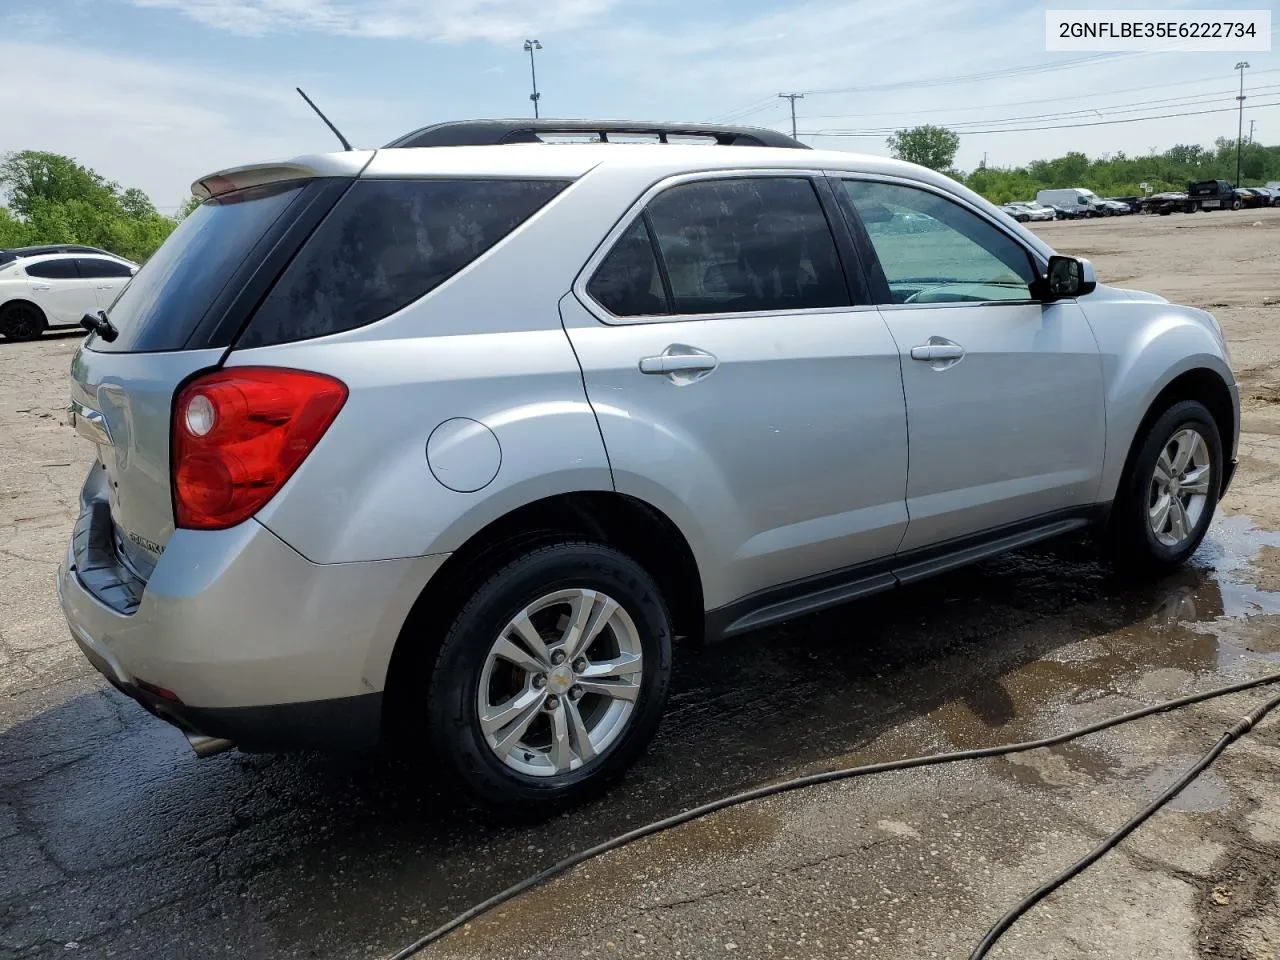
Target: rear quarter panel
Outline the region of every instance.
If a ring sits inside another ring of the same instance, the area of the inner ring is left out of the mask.
[[[1193,308],[1162,302],[1144,295],[1100,286],[1096,293],[1079,300],[1098,341],[1102,361],[1106,406],[1106,451],[1098,502],[1110,502],[1114,497],[1138,427],[1160,393],[1177,377],[1192,370],[1207,369],[1221,377],[1236,401],[1236,428],[1231,437],[1222,437],[1225,456],[1234,457],[1238,440],[1239,417],[1234,375],[1230,369],[1226,345],[1207,314]]]
[[[579,490],[612,490],[612,481],[596,421],[586,399],[577,362],[556,316],[554,328],[495,334],[289,345],[236,352],[229,365],[264,363],[308,369],[338,377],[351,391],[342,412],[298,471],[257,518],[309,560],[319,563],[390,559],[451,552],[493,520],[522,505],[547,496]],[[457,492],[440,483],[426,457],[428,441],[437,426],[456,417],[484,423],[496,438],[501,453],[493,480],[474,492]]]

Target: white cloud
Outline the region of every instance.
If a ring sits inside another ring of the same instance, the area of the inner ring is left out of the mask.
[[[24,86],[21,95],[0,100],[0,150],[40,149],[66,154],[127,186],[141,186],[161,208],[177,207],[195,178],[226,166],[334,148],[332,138],[282,78],[248,76],[188,63],[149,62],[60,43],[0,41],[0,60],[14,76],[40,76],[40,82]],[[327,109],[354,112],[355,105],[327,98]],[[359,106],[366,118],[378,106],[366,103]],[[47,69],[50,63],[62,65],[56,70]]]
[[[498,42],[573,29],[591,22],[614,6],[616,0],[127,0],[135,6],[176,10],[209,27],[249,36],[260,36],[275,32],[312,31],[340,35],[390,39],[421,39],[452,43],[479,40]]]

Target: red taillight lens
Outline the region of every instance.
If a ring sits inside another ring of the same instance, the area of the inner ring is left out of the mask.
[[[172,433],[172,482],[176,527],[192,529],[220,529],[236,525],[253,515],[275,495],[323,436],[347,399],[347,387],[336,379],[316,373],[278,368],[245,367],[222,370],[194,380],[179,393],[174,405]]]

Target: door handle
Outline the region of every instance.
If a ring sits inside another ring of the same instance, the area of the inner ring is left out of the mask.
[[[957,344],[930,344],[916,346],[911,349],[911,356],[913,360],[928,361],[949,361],[961,359],[964,355],[964,349]]]
[[[32,285],[32,289],[38,291],[47,291],[51,289],[51,285]]]
[[[945,338],[934,336],[929,338],[928,343],[912,347],[910,353],[912,359],[929,363],[932,369],[936,371],[944,371],[956,365],[963,359],[965,352],[962,346]]]
[[[639,362],[639,368],[642,373],[652,375],[669,375],[674,382],[680,384],[691,383],[707,375],[716,369],[719,362],[715,356],[699,349],[681,344],[672,344],[660,355],[642,358]]]
[[[98,290],[110,290],[115,288],[111,285],[100,285],[95,288]]]

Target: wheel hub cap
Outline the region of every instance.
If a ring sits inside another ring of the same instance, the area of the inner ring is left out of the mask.
[[[548,676],[547,688],[551,693],[559,695],[565,693],[573,686],[575,678],[572,669],[566,666],[562,666],[553,670]]]

